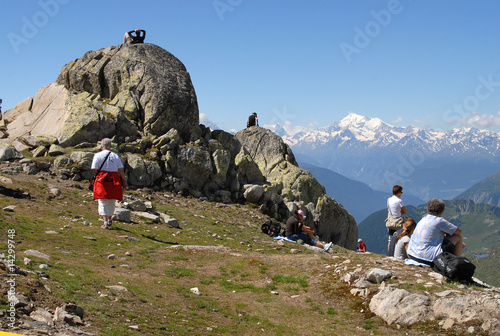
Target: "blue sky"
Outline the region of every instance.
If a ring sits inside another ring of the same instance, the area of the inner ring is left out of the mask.
[[[39,88],[55,81],[61,68],[86,52],[122,43],[124,32],[137,28],[147,30],[146,42],[156,44],[168,50],[182,61],[189,72],[197,94],[202,123],[208,120],[227,131],[243,129],[250,112],[258,112],[261,125],[279,123],[316,128],[330,125],[352,112],[369,117],[377,117],[392,125],[405,126],[412,125],[439,130],[469,126],[500,132],[500,1],[426,0],[414,1],[358,0],[167,0],[163,1],[27,0],[0,0],[1,7],[0,92],[4,111],[36,93]]]

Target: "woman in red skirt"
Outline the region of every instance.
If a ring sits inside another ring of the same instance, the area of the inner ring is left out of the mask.
[[[104,223],[102,228],[109,228],[112,224],[112,219],[115,209],[115,201],[123,199],[123,188],[127,187],[123,164],[119,156],[115,153],[111,151],[111,141],[108,137],[101,141],[101,147],[102,151],[94,155],[91,168],[96,175],[93,192],[93,199],[98,201],[98,211],[99,215],[103,216]]]

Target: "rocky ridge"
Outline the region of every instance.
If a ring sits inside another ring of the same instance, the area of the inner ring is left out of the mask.
[[[94,153],[99,150],[98,141],[105,137],[112,138],[124,163],[129,185],[133,188],[148,187],[196,197],[205,200],[228,203],[249,202],[258,205],[263,213],[284,221],[294,209],[301,208],[307,213],[310,226],[314,226],[321,240],[352,249],[356,247],[357,227],[353,218],[343,207],[326,195],[324,189],[311,174],[299,168],[289,147],[285,145],[280,137],[260,127],[253,127],[234,136],[221,130],[213,131],[199,123],[196,95],[188,73],[182,63],[166,50],[152,44],[113,46],[88,53],[64,66],[56,82],[40,89],[35,96],[20,103],[13,109],[5,112],[0,129],[3,133],[3,142],[0,146],[0,161],[13,162],[1,169],[5,172],[26,172],[33,175],[42,170],[75,181],[87,180],[93,175],[90,166]],[[266,138],[265,142],[254,142],[259,138]]]

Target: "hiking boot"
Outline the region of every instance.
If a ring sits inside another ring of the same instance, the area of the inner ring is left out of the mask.
[[[110,223],[105,221],[101,227],[103,229],[107,229],[111,226]]]
[[[333,243],[331,242],[327,244],[326,244],[324,248],[324,251],[327,252],[328,252],[328,251],[331,247]]]

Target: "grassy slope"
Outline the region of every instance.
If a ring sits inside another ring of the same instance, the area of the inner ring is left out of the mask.
[[[178,219],[183,229],[173,228],[135,217],[132,224],[116,223],[114,230],[101,230],[95,206],[83,183],[39,178],[22,174],[9,176],[13,183],[1,182],[5,186],[28,191],[32,197],[28,200],[0,196],[0,207],[16,204],[14,212],[0,211],[0,229],[4,237],[0,242],[0,251],[7,251],[7,230],[15,230],[17,264],[22,264],[25,249],[36,249],[53,257],[50,261],[29,257],[35,262],[31,269],[38,272],[40,263],[49,264],[48,280],[33,276],[19,276],[16,290],[45,307],[53,309],[64,301],[72,301],[85,308],[86,331],[107,335],[203,335],[207,334],[228,335],[240,334],[249,335],[309,335],[313,332],[322,335],[360,334],[360,330],[379,335],[416,335],[431,329],[433,334],[442,334],[435,323],[400,328],[389,326],[369,312],[366,301],[348,294],[349,287],[334,278],[335,264],[350,259],[355,265],[372,264],[381,256],[367,254],[361,256],[337,247],[337,254],[314,253],[296,244],[281,246],[260,232],[260,225],[265,218],[252,206],[211,203],[148,190],[126,192],[144,200],[151,200],[158,209]],[[177,245],[226,246],[230,251],[184,250]],[[54,197],[49,190],[52,185],[62,189],[62,196]],[[128,291],[114,291],[105,286],[123,285]],[[192,294],[192,287],[198,287],[202,295]],[[290,254],[292,248],[298,249],[302,253]],[[130,325],[139,326],[139,331],[129,329]],[[4,296],[0,308],[6,308]],[[128,237],[138,238],[138,242],[130,241]],[[93,225],[82,225],[86,219]],[[50,294],[42,285],[52,289]],[[115,259],[107,258],[114,253]],[[95,237],[95,241],[84,237]]]

